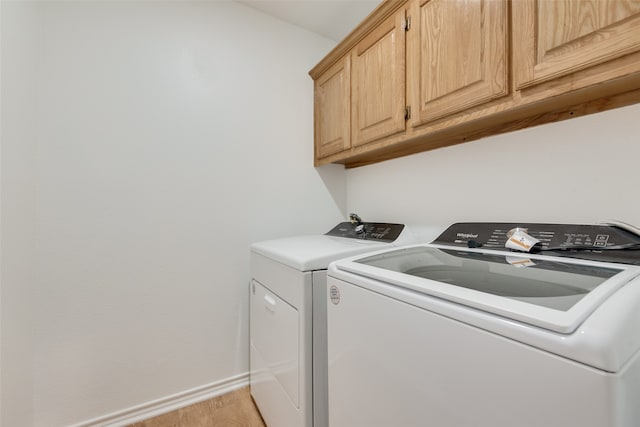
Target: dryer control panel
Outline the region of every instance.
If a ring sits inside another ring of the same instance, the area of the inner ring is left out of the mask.
[[[398,238],[405,226],[402,224],[369,222],[363,222],[355,224],[351,222],[344,222],[339,224],[327,233],[326,235],[339,237],[386,242],[393,242]]]
[[[540,241],[540,246],[536,252],[544,252],[550,255],[563,256],[600,261],[613,262],[620,262],[640,265],[640,235],[634,227],[623,223],[598,225],[563,224],[521,223],[457,223],[452,225],[432,243],[446,245],[470,247],[479,247],[495,250],[511,251],[505,245],[511,232],[516,229],[525,230],[527,234]]]

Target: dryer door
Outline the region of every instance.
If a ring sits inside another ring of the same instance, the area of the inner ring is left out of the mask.
[[[251,255],[250,314],[250,373],[251,393],[267,425],[282,427],[310,427],[312,422],[312,308],[311,304],[312,272],[301,272],[252,251]]]
[[[298,311],[293,307],[256,281],[252,281],[251,310],[250,324],[251,332],[251,383],[252,389],[282,388],[295,406],[299,408],[299,324]]]

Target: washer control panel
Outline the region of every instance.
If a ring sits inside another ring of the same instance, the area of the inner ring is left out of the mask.
[[[529,235],[540,241],[540,250],[555,256],[568,256],[578,258],[614,262],[622,262],[640,265],[640,235],[622,225],[590,225],[566,224],[511,223],[455,223],[444,232],[432,243],[447,245],[470,247],[475,248],[480,247],[488,249],[510,251],[505,245],[513,230],[519,229],[525,231]]]
[[[344,222],[339,224],[327,233],[325,235],[340,237],[367,240],[371,240],[383,242],[393,242],[398,238],[405,226],[402,224],[384,223],[364,222],[357,224],[350,222]]]

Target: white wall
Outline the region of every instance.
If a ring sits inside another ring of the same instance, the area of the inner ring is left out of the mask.
[[[344,172],[340,167],[312,168],[312,82],[307,73],[334,43],[232,2],[95,2],[2,3],[3,30],[3,84],[2,104],[16,112],[15,132],[2,132],[2,370],[2,426],[66,426],[242,374],[248,370],[247,299],[249,242],[288,235],[325,232],[343,218],[346,206]],[[8,349],[23,317],[32,315],[30,331],[19,348]],[[12,281],[12,271],[4,266],[15,248],[17,261],[30,269],[14,273],[28,286]],[[36,26],[17,28],[26,6],[37,9]],[[27,44],[28,57],[5,73],[5,64]],[[17,390],[8,372],[25,373],[24,384]],[[26,312],[10,311],[16,293],[24,292],[17,302]],[[23,350],[24,360],[15,360],[14,353]],[[19,408],[8,407],[18,399],[22,402]]]
[[[512,221],[590,223],[613,218],[640,226],[640,200],[638,196],[638,163],[640,156],[640,104],[606,112],[532,128],[358,168],[347,171],[348,209],[357,211],[368,220],[390,220],[419,225],[431,224],[445,227],[458,221]]]
[[[253,241],[295,234],[325,232],[352,209],[368,220],[391,220],[416,225],[445,225],[462,220],[593,221],[611,216],[640,225],[640,207],[635,197],[640,105],[345,171],[336,165],[312,169],[312,83],[307,73],[334,43],[231,2],[1,2],[2,70],[0,281],[2,426],[65,426],[247,373],[247,317],[248,245]]]
[[[0,187],[0,292],[0,386],[1,403],[0,426],[12,426],[31,425],[33,408],[33,376],[32,372],[33,344],[34,258],[35,243],[36,183],[34,172],[36,142],[37,64],[37,45],[39,37],[37,8],[32,4],[2,3],[0,27],[1,50],[0,85]]]

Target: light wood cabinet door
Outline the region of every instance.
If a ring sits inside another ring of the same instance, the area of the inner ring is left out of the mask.
[[[352,55],[352,71],[353,75],[352,96],[352,146],[358,146],[405,130],[405,48],[404,9],[388,18],[355,46]]]
[[[316,160],[351,148],[350,131],[350,101],[351,69],[350,56],[348,55],[331,67],[315,81],[314,118],[314,134]]]
[[[411,26],[408,33],[408,60],[407,67],[411,112],[411,125],[415,127],[487,102],[509,93],[508,81],[508,2],[504,0],[413,0],[410,5]]]
[[[640,50],[640,0],[519,0],[513,2],[514,48],[517,88],[524,88],[581,70]]]

